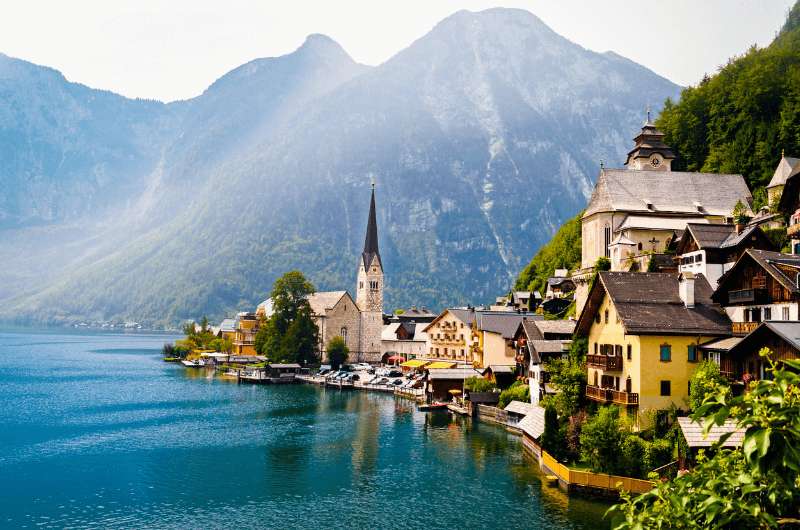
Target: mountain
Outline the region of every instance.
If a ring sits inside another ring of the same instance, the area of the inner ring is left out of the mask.
[[[149,156],[136,171],[138,188],[126,192],[126,203],[113,202],[113,216],[103,209],[5,229],[2,237],[13,243],[0,253],[12,266],[0,275],[1,318],[29,321],[70,321],[78,318],[134,320],[166,324],[204,314],[214,317],[251,306],[265,296],[276,276],[293,267],[304,271],[320,289],[352,288],[366,219],[370,180],[376,180],[381,251],[387,278],[387,309],[410,304],[438,306],[487,301],[510,286],[521,263],[586,203],[600,160],[622,161],[648,104],[678,95],[679,87],[617,54],[591,52],[559,36],[528,11],[493,9],[477,13],[461,11],[442,21],[432,31],[379,67],[358,66],[333,40],[316,34],[288,56],[253,61],[228,73],[195,99],[166,105],[138,101],[140,113],[150,104],[159,134],[147,134]],[[50,264],[35,281],[18,271]],[[20,123],[12,133],[24,138],[38,131]],[[69,260],[53,260],[55,249],[69,248]],[[21,171],[7,177],[24,188]],[[68,243],[53,244],[53,233]],[[34,243],[49,238],[49,246]]]

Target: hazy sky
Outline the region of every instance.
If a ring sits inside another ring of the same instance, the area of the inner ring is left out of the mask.
[[[705,72],[713,72],[731,56],[743,52],[752,44],[767,45],[781,25],[794,0],[687,0],[653,1],[595,0],[469,1],[435,0],[318,0],[253,1],[151,0],[122,1],[118,0],[4,0],[0,9],[0,52],[61,70],[68,79],[130,96],[170,100],[193,97],[227,71],[253,58],[286,54],[300,45],[308,33],[324,33],[335,39],[359,62],[376,66],[429,31],[438,21],[460,9],[478,10],[498,6],[519,7],[531,11],[560,34],[585,47],[598,51],[612,50],[642,64],[682,85],[695,84]]]

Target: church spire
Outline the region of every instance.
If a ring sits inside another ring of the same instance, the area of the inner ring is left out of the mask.
[[[376,216],[375,195],[375,184],[373,180],[372,184],[371,199],[364,248],[362,255],[364,263],[364,268],[368,269],[373,258],[376,256],[380,265],[380,257],[378,243],[378,237]]]

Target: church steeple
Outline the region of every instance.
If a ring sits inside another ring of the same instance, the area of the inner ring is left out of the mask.
[[[664,133],[658,130],[651,120],[650,110],[648,106],[647,113],[647,118],[639,134],[634,138],[635,146],[628,154],[626,162],[627,169],[648,170],[671,170],[671,163],[675,156],[670,147],[664,143]]]
[[[369,267],[374,258],[377,258],[379,266],[381,264],[379,251],[375,199],[375,185],[373,181],[372,185],[370,206],[364,246],[362,257],[365,270]]]

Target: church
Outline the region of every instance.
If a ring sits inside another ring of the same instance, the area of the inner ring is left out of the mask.
[[[357,263],[356,296],[355,301],[347,291],[338,291],[318,292],[309,296],[309,301],[319,332],[319,351],[321,359],[327,360],[326,345],[334,336],[341,336],[345,341],[350,352],[349,362],[381,362],[381,337],[383,326],[383,308],[384,274],[379,250],[375,198],[375,188],[373,183],[364,247]]]
[[[664,141],[664,134],[651,123],[649,114],[640,132],[634,139],[635,145],[628,155],[624,168],[616,169],[601,167],[594,190],[581,219],[582,245],[581,269],[573,273],[572,278],[576,284],[576,306],[579,314],[585,302],[594,267],[598,259],[604,257],[609,260],[612,271],[647,270],[650,260],[661,260],[671,265],[673,261],[670,250],[689,223],[700,224],[723,224],[732,222],[734,208],[739,201],[746,207],[749,214],[752,197],[745,179],[740,175],[673,171],[671,166],[675,156],[672,150]]]

